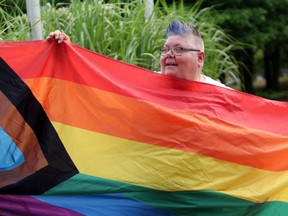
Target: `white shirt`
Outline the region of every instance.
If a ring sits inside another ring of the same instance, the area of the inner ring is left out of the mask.
[[[201,73],[200,76],[201,74],[201,78],[199,82],[201,82],[211,84],[222,87],[228,88],[232,89],[219,81],[212,79],[212,78],[205,75]],[[161,74],[161,72],[159,71],[155,71],[153,72]]]
[[[200,82],[211,84],[218,86],[229,88],[231,88],[227,86],[218,81],[211,78],[205,75],[201,74],[201,78]]]

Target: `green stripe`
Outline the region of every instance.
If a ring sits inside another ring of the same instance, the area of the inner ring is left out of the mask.
[[[77,174],[65,182],[64,182],[45,193],[45,195],[93,194],[118,193],[122,193],[129,197],[142,202],[146,204],[180,216],[189,216],[193,215],[205,216],[209,215],[210,216],[223,216],[227,215],[232,216],[245,216],[250,215],[252,216],[257,215],[261,216],[288,215],[288,203],[280,202],[276,202],[256,203],[241,199],[221,193],[213,191],[189,191],[173,192],[161,191],[148,188],[95,177],[81,174]]]
[[[272,201],[274,202],[270,202],[260,203],[256,205],[248,211],[246,215],[249,216],[287,216],[288,214],[288,203],[279,201]]]

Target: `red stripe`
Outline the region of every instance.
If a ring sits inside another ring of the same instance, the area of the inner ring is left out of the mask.
[[[56,42],[38,41],[39,42],[0,43],[1,55],[16,71],[22,78],[26,78],[48,76],[63,79],[127,96],[145,100],[173,109],[204,114],[231,122],[262,130],[284,135],[288,135],[288,102],[283,102],[271,101],[258,97],[237,91],[214,86],[207,84],[193,82],[173,79],[169,77],[160,75],[147,70],[120,62],[92,52],[73,44],[56,44]],[[10,51],[13,46],[13,52]]]

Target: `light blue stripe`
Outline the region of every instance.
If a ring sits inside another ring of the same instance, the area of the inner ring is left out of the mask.
[[[1,126],[0,128],[0,172],[11,170],[19,166],[25,161],[24,157],[22,153],[18,148],[17,146],[10,137],[4,130]]]
[[[96,195],[71,195],[49,196],[33,196],[35,198],[52,205],[69,209],[83,214],[89,216],[96,216],[94,215],[105,216],[171,216],[172,214],[159,209],[154,208],[132,199],[121,194],[100,194]]]

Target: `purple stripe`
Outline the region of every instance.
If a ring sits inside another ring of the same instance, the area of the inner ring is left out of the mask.
[[[50,215],[57,216],[82,216],[84,215],[74,211],[59,207],[48,204],[40,201],[30,196],[20,195],[0,195],[0,214],[1,216],[22,215],[37,216],[41,215],[42,216],[52,216]]]

